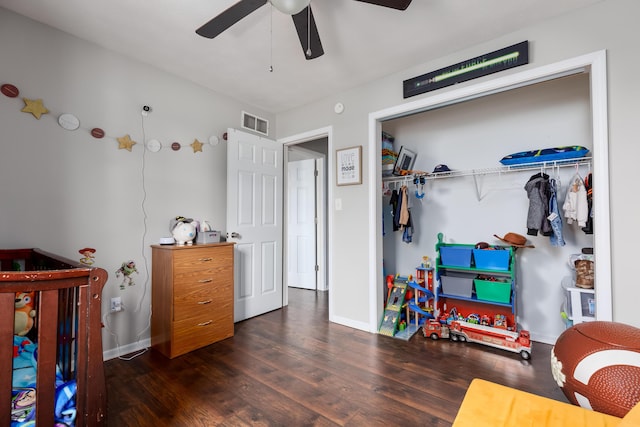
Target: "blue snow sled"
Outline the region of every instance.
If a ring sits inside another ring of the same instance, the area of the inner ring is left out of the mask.
[[[523,164],[545,162],[563,160],[569,160],[579,158],[586,156],[589,152],[587,148],[580,146],[568,146],[564,147],[558,147],[519,152],[505,156],[499,161],[504,165],[518,165]]]

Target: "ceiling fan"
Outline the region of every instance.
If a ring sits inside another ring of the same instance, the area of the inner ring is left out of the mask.
[[[236,3],[197,29],[196,33],[201,36],[212,39],[219,35],[227,29],[265,4],[270,3],[281,12],[292,16],[304,54],[307,60],[313,59],[323,55],[324,53],[310,4],[311,0],[241,0]],[[413,0],[355,0],[371,4],[401,10],[405,10]]]

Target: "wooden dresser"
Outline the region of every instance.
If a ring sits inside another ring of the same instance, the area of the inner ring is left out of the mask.
[[[234,335],[234,298],[233,294],[234,284],[234,243],[217,243],[188,246],[162,245],[152,245],[152,298],[151,347],[168,357],[173,358]]]

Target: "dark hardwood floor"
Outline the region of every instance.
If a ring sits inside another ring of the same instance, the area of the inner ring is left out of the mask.
[[[115,426],[374,426],[378,425],[451,426],[470,381],[477,377],[567,402],[552,378],[549,363],[550,345],[534,343],[531,361],[522,361],[519,355],[475,344],[426,339],[419,332],[408,342],[375,334],[371,334],[328,322],[327,294],[308,290],[290,289],[290,306],[236,324],[234,337],[171,360],[152,350],[130,361],[115,359],[105,362],[108,396],[108,426]]]

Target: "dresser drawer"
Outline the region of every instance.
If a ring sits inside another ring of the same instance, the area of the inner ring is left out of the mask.
[[[172,357],[189,352],[196,349],[232,336],[234,332],[233,315],[231,310],[227,308],[221,307],[221,309],[211,311],[207,316],[179,321],[173,323]]]
[[[175,254],[174,264],[173,268],[176,275],[186,273],[202,270],[212,270],[216,271],[225,270],[229,268],[233,261],[233,247],[221,248],[216,251],[206,248],[189,249]]]
[[[230,310],[232,302],[232,283],[230,281],[225,284],[191,286],[187,289],[184,289],[180,292],[174,294],[174,310],[173,317],[174,321],[181,321],[187,319],[199,318],[220,310]]]
[[[214,285],[232,282],[233,278],[233,272],[230,267],[220,268],[221,269],[209,268],[204,270],[183,272],[185,273],[176,274],[174,278],[174,293],[189,292],[192,287],[198,287],[202,285]]]

